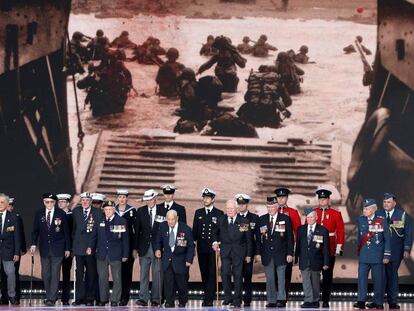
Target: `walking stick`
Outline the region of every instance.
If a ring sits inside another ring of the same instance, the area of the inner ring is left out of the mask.
[[[162,286],[161,281],[162,283],[161,278],[161,258],[158,258],[159,274],[159,306],[161,309],[162,299]]]
[[[217,306],[219,302],[219,288],[218,271],[218,253],[216,250],[215,255],[216,271],[216,296]]]
[[[74,289],[73,301],[76,301],[76,272],[77,268],[76,263],[76,258],[77,257],[73,256],[73,263],[74,271],[73,275],[74,279],[73,285]]]
[[[33,285],[33,281],[34,265],[34,254],[31,254],[31,267],[30,284],[30,289],[29,302],[29,306],[33,305],[31,304],[32,300]]]

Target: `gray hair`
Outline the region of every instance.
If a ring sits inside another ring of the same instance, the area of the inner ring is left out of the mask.
[[[9,200],[9,196],[8,195],[4,193],[0,193],[0,197],[6,198],[5,199],[8,204]]]
[[[178,215],[176,210],[171,209],[171,210],[168,211],[166,215],[167,218],[170,214],[171,215],[175,217],[174,218],[178,219]]]

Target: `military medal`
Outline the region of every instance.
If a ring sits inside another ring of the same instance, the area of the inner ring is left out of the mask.
[[[380,245],[380,241],[377,239],[375,243],[378,245],[379,243]]]
[[[56,226],[55,230],[57,233],[60,232],[60,227],[58,226]]]
[[[320,246],[320,244],[318,243],[316,243],[316,248],[319,248]]]

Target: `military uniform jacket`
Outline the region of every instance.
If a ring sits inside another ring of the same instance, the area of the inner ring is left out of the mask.
[[[69,226],[66,217],[66,213],[58,208],[55,207],[50,227],[48,228],[46,215],[47,211],[44,207],[38,210],[35,215],[32,232],[32,245],[37,245],[39,241],[40,256],[45,257],[49,256],[56,257],[64,257],[64,251],[71,251]]]
[[[93,232],[97,237],[91,241],[96,241],[96,245],[90,244],[91,249],[96,248],[96,255],[97,259],[101,260],[105,260],[106,256],[111,261],[120,261],[124,258],[129,258],[129,236],[127,226],[127,221],[115,213],[111,221],[108,221],[105,217],[101,218],[101,219],[97,225],[97,230]]]
[[[292,225],[294,236],[296,240],[296,234],[298,229],[301,224],[301,219],[299,214],[297,210],[293,208],[289,207],[280,208],[279,206],[278,211],[278,213],[284,214],[290,218]]]
[[[134,244],[135,248],[138,252],[139,256],[144,256],[147,252],[150,245],[154,248],[154,244],[159,230],[159,225],[165,221],[165,216],[163,216],[163,212],[160,207],[156,206],[154,209],[155,213],[153,226],[151,229],[151,223],[149,211],[148,206],[142,206],[137,210],[135,226],[135,240]]]
[[[127,229],[129,237],[129,247],[130,257],[132,256],[132,252],[135,247],[134,248],[135,234],[135,228],[137,211],[136,208],[127,204],[124,212],[122,215],[119,211],[119,205],[115,205],[115,213],[119,216],[126,220],[127,225]]]
[[[82,206],[77,206],[72,210],[73,224],[73,232],[72,230],[73,243],[72,247],[74,255],[85,256],[87,248],[91,245],[96,245],[96,241],[93,240],[97,238],[95,232],[97,230],[97,226],[103,217],[103,213],[97,208],[90,207],[90,211],[87,219],[85,221],[83,215],[83,210]],[[92,249],[92,253],[94,253],[96,249]]]
[[[340,244],[343,246],[345,241],[345,229],[343,219],[340,211],[330,208],[323,209],[319,207],[315,208],[318,216],[317,223],[322,225],[327,229],[329,233],[330,245],[330,252],[331,256],[335,256],[337,245]]]
[[[261,256],[262,265],[268,265],[273,257],[274,265],[286,265],[287,263],[286,257],[289,255],[294,256],[294,236],[291,222],[289,217],[283,214],[277,213],[274,227],[272,232],[272,224],[270,224],[270,215],[268,214],[262,215],[256,225],[256,237],[258,252]]]
[[[187,224],[186,213],[185,207],[179,204],[178,204],[174,201],[172,205],[170,206],[168,210],[165,207],[165,202],[158,204],[157,203],[157,207],[160,207],[160,212],[163,213],[163,216],[166,216],[167,212],[171,209],[176,211],[178,216],[178,221]]]
[[[0,259],[7,261],[12,261],[15,255],[20,256],[21,247],[20,242],[20,231],[19,222],[15,213],[13,212],[6,211],[2,213],[5,218],[4,224],[2,228],[2,232],[0,234]]]
[[[381,216],[375,214],[372,220],[368,220],[367,216],[360,216],[358,219],[358,248],[360,248],[359,255],[359,262],[362,263],[377,264],[382,263],[383,259],[387,258],[390,259],[391,255],[391,247],[390,242],[389,227],[386,220]],[[364,237],[370,237],[367,239]],[[363,241],[365,238],[366,242]]]
[[[329,244],[330,242],[328,230],[324,227],[318,224],[316,224],[311,242],[308,244],[308,231],[309,229],[307,224],[303,224],[298,228],[296,245],[295,258],[296,264],[299,260],[299,269],[304,270],[309,267],[313,271],[321,271],[324,265],[329,266],[330,262],[330,248]]]
[[[21,216],[19,213],[15,213],[19,223],[20,239],[21,254],[23,254],[27,252],[27,248],[25,234],[24,226],[22,217]]]
[[[245,217],[249,223],[252,236],[252,253],[253,255],[257,255],[259,254],[256,240],[256,236],[255,231],[256,233],[257,224],[259,220],[259,216],[256,214],[249,211],[248,211]],[[239,215],[243,217],[240,213]]]
[[[412,234],[412,221],[410,216],[401,208],[396,206],[392,215],[389,224],[386,218],[386,214],[385,210],[378,211],[378,215],[382,216],[387,222],[389,226],[390,239],[391,249],[391,261],[399,262],[402,260],[404,251],[412,252],[411,251],[413,241]]]
[[[229,257],[233,255],[236,255],[244,259],[246,256],[251,257],[253,256],[253,237],[248,220],[246,218],[239,215],[236,216],[233,225],[229,225],[228,216],[224,214],[218,220],[217,224],[214,228],[213,233],[213,242],[216,241],[220,243],[220,257]]]
[[[189,226],[182,222],[178,222],[176,238],[175,242],[174,251],[172,251],[169,245],[169,236],[170,228],[166,221],[160,225],[159,235],[158,233],[157,238],[155,245],[155,250],[160,250],[162,253],[162,266],[164,271],[166,271],[171,263],[173,269],[175,273],[182,274],[187,273],[186,263],[192,263],[195,253],[195,249],[194,242],[191,230]]]
[[[198,209],[195,212],[193,223],[193,229],[192,227],[194,241],[197,242],[197,253],[206,253],[215,252],[212,248],[213,238],[213,230],[217,223],[219,217],[225,214],[214,206],[209,214],[206,213],[205,207]]]

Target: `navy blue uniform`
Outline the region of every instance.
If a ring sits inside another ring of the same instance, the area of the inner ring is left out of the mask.
[[[161,208],[159,210],[161,214],[162,212],[162,216],[166,216],[166,213],[171,209],[176,211],[178,216],[178,221],[187,224],[186,213],[185,207],[179,204],[174,201],[168,209],[166,208],[166,204],[168,203],[164,202],[156,205]]]
[[[21,248],[20,229],[19,222],[18,218],[14,212],[4,211],[2,217],[5,217],[4,225],[2,228],[0,235],[0,256],[1,260],[6,261],[12,261],[15,255],[20,256],[21,252]]]
[[[384,288],[385,270],[383,262],[383,259],[389,259],[391,256],[391,251],[389,231],[389,227],[385,219],[381,216],[375,214],[370,221],[366,216],[360,216],[358,219],[358,242],[359,256],[358,279],[358,302],[365,303],[367,297],[368,279],[369,272],[371,269],[374,291],[374,303],[381,306],[383,305],[384,295]]]
[[[68,304],[70,297],[71,286],[70,285],[70,274],[72,266],[73,257],[72,255],[66,258],[63,258],[62,263],[62,275],[61,292],[62,290],[61,299],[62,303],[67,304]],[[66,218],[68,223],[70,235],[70,241],[72,244],[72,239],[73,221],[72,212],[70,209],[66,214]]]
[[[402,260],[404,252],[406,251],[410,253],[411,251],[413,241],[412,234],[412,221],[408,214],[400,207],[396,206],[393,211],[388,220],[386,211],[382,210],[377,213],[380,215],[386,220],[389,227],[391,250],[391,254],[390,263],[385,266],[386,278],[386,288],[387,298],[389,305],[396,305],[398,296],[398,270]]]
[[[169,244],[170,232],[171,229],[165,221],[160,226],[158,235],[154,246],[156,250],[162,251],[162,268],[164,272],[164,292],[167,304],[173,305],[176,290],[178,290],[179,302],[181,305],[185,305],[188,300],[188,280],[186,263],[192,263],[195,253],[194,241],[190,227],[183,222],[178,222],[177,230],[176,232],[174,249],[172,249]]]

